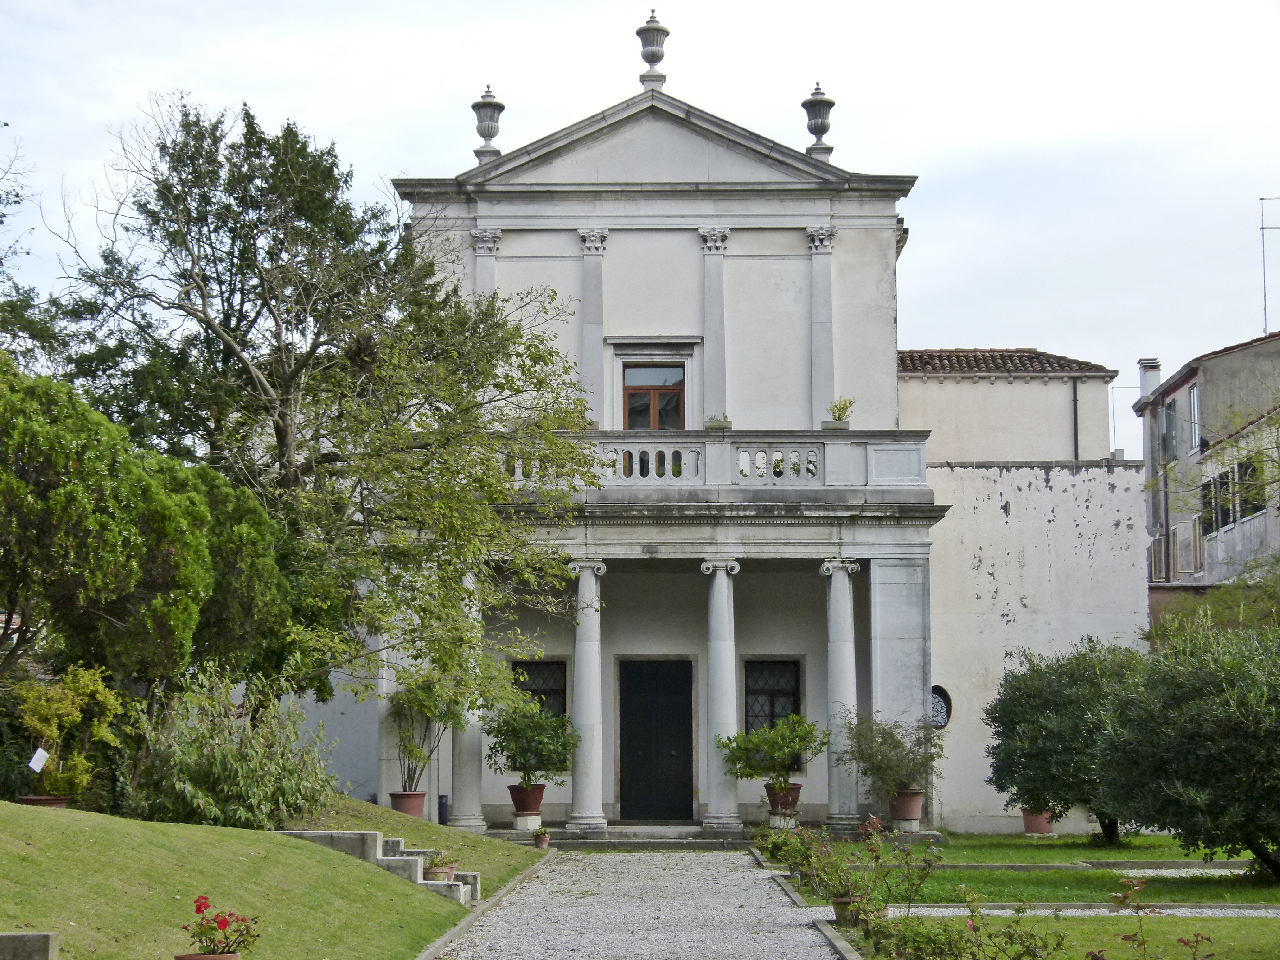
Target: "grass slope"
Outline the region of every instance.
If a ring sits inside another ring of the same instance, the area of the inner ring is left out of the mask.
[[[189,948],[181,926],[194,918],[192,903],[198,894],[208,894],[215,908],[259,916],[262,936],[252,956],[282,960],[409,960],[466,914],[466,910],[371,865],[310,843],[264,832],[184,825],[148,823],[77,811],[40,809],[0,802],[0,930],[53,931],[61,936],[61,955],[68,960],[168,960]]]
[[[287,829],[306,830],[351,830],[380,831],[385,838],[401,837],[410,849],[444,849],[458,856],[460,870],[481,872],[482,896],[488,897],[518,873],[539,859],[540,853],[530,847],[475,835],[459,830],[441,826],[340,794],[332,804],[311,817],[290,823]]]

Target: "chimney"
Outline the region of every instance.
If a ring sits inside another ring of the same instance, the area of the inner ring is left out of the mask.
[[[1161,368],[1160,361],[1155,358],[1142,358],[1138,360],[1140,392],[1142,397],[1150,397],[1155,393],[1161,382]]]

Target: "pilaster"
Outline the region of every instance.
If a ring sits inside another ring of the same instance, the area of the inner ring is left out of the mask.
[[[471,234],[476,257],[475,278],[475,293],[479,296],[489,296],[496,291],[496,256],[502,233],[501,229],[491,228],[472,229]]]
[[[811,373],[810,377],[812,429],[820,429],[823,421],[828,418],[827,409],[834,399],[834,346],[832,334],[832,297],[831,252],[837,229],[826,225],[808,227],[806,231],[811,258]]]
[[[603,293],[603,261],[608,228],[587,228],[579,230],[582,246],[583,267],[581,317],[581,340],[579,370],[583,389],[589,410],[588,417],[598,425],[602,424],[605,407],[603,392],[604,372]]]
[[[705,227],[698,230],[702,241],[703,261],[703,338],[704,418],[727,418],[727,376],[724,301],[724,255],[730,230],[726,227]]]

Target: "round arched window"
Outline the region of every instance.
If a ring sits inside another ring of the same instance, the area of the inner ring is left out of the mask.
[[[936,685],[931,689],[931,721],[934,727],[938,729],[946,728],[951,718],[952,710],[951,697],[943,687]]]

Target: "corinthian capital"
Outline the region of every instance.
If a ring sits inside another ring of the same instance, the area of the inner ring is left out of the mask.
[[[587,228],[578,230],[582,244],[582,254],[587,255],[598,255],[603,254],[607,237],[609,232],[607,228]]]
[[[723,253],[726,248],[730,229],[726,227],[701,227],[698,231],[702,241],[703,253]]]
[[[828,225],[806,227],[809,247],[811,253],[830,253],[838,229]]]
[[[502,233],[501,229],[492,228],[472,229],[471,234],[473,241],[472,247],[478,255],[494,256],[497,252],[498,246]]]

